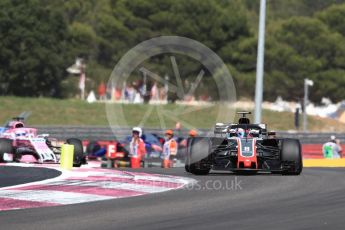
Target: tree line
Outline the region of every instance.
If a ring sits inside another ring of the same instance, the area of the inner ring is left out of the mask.
[[[260,1],[256,0],[83,0],[59,0],[55,1],[45,0],[0,0],[0,95],[71,97],[77,92],[77,78],[69,75],[65,69],[74,62],[76,57],[83,57],[87,64],[87,90],[96,89],[100,81],[107,81],[114,66],[128,50],[144,40],[163,35],[174,35],[187,37],[203,43],[219,55],[227,65],[234,79],[239,97],[254,98],[258,17]],[[285,99],[298,100],[303,96],[303,78],[309,78],[315,82],[310,94],[311,100],[318,103],[324,95],[334,101],[339,101],[345,98],[345,51],[345,0],[267,0],[265,60],[264,100],[273,100],[280,95]],[[197,65],[186,61],[181,76],[187,78],[194,74]],[[163,57],[152,61],[153,68],[164,72],[161,66],[166,61]]]

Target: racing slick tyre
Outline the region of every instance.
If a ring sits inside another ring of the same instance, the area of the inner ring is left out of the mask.
[[[70,138],[66,140],[66,143],[74,146],[74,153],[73,166],[76,167],[80,167],[84,162],[85,164],[85,157],[83,151],[83,146],[81,140],[80,140],[76,138]]]
[[[186,158],[185,159],[185,171],[189,173],[190,173],[190,161],[189,152],[190,154],[191,141],[194,139],[192,138],[188,138],[187,141],[187,145],[185,149],[186,153],[185,154]]]
[[[192,139],[191,140],[188,144],[189,153],[188,153],[185,167],[186,171],[196,175],[206,175],[210,172],[211,166],[208,161],[208,158],[210,153],[211,143],[209,138],[203,137],[196,137]]]
[[[298,139],[285,139],[283,141],[282,139],[281,152],[281,159],[283,166],[283,170],[282,174],[285,175],[299,175],[302,171],[303,167],[301,151],[301,145]]]
[[[0,138],[0,162],[3,162],[4,160],[4,153],[13,153],[13,151],[12,140],[7,139],[3,138]]]

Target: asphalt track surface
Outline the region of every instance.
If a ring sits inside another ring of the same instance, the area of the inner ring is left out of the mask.
[[[52,169],[44,168],[28,167],[6,166],[0,166],[0,188],[3,187],[9,186],[26,183],[32,182],[39,181],[56,177],[62,174],[60,173],[62,172]]]
[[[158,169],[142,169],[141,171],[191,177],[199,181],[197,185],[180,190],[143,196],[90,203],[45,208],[5,211],[0,213],[0,229],[36,229],[92,229],[96,230],[107,229],[222,229],[322,229],[344,229],[345,221],[344,217],[345,209],[345,169],[329,168],[308,168],[299,176],[262,175],[248,176],[241,176],[225,173],[214,173],[207,176],[193,176],[184,172],[183,168],[166,170]]]

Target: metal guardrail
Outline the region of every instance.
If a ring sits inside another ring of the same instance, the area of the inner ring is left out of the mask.
[[[123,140],[131,134],[131,128],[125,127],[117,128],[115,135],[112,131],[110,127],[104,126],[34,126],[39,130],[39,134],[48,133],[52,137],[63,140],[69,138],[73,137],[78,138],[84,140]],[[324,143],[329,140],[331,135],[333,135],[340,139],[342,143],[345,143],[345,133],[321,133],[299,132],[293,133],[291,132],[281,131],[276,133],[278,137],[287,138],[295,138],[299,139],[303,143]],[[162,136],[165,130],[152,128],[148,128],[144,129],[144,133],[154,133]],[[180,137],[188,137],[188,130],[181,129],[176,135]],[[201,129],[200,131],[205,133],[211,131],[209,130]]]
[[[124,140],[127,136],[131,135],[131,128],[127,127],[117,128],[115,134],[113,132],[110,127],[88,126],[35,126],[38,130],[39,134],[47,133],[51,136],[61,140],[73,137],[78,138],[84,140],[113,140],[115,139],[120,140]],[[149,129],[144,129],[144,133],[153,133],[162,136],[164,135],[164,130],[151,128]],[[181,130],[180,132],[176,132],[178,136],[188,136],[188,130]]]
[[[289,138],[295,138],[300,140],[302,144],[303,143],[308,144],[308,143],[313,144],[325,143],[325,142],[329,141],[331,136],[333,135],[343,143],[345,142],[345,134],[343,133],[316,133],[300,132],[296,133],[284,132],[278,132],[278,136],[280,137]]]

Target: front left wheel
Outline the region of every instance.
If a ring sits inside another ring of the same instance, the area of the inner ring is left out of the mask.
[[[0,138],[0,162],[1,162],[5,161],[4,156],[5,153],[8,153],[13,154],[13,151],[12,140],[4,138]]]
[[[206,175],[210,172],[211,166],[208,159],[209,157],[211,147],[211,143],[209,138],[203,137],[195,137],[188,141],[188,145],[187,148],[189,152],[188,151],[185,167],[186,171],[196,175]]]

